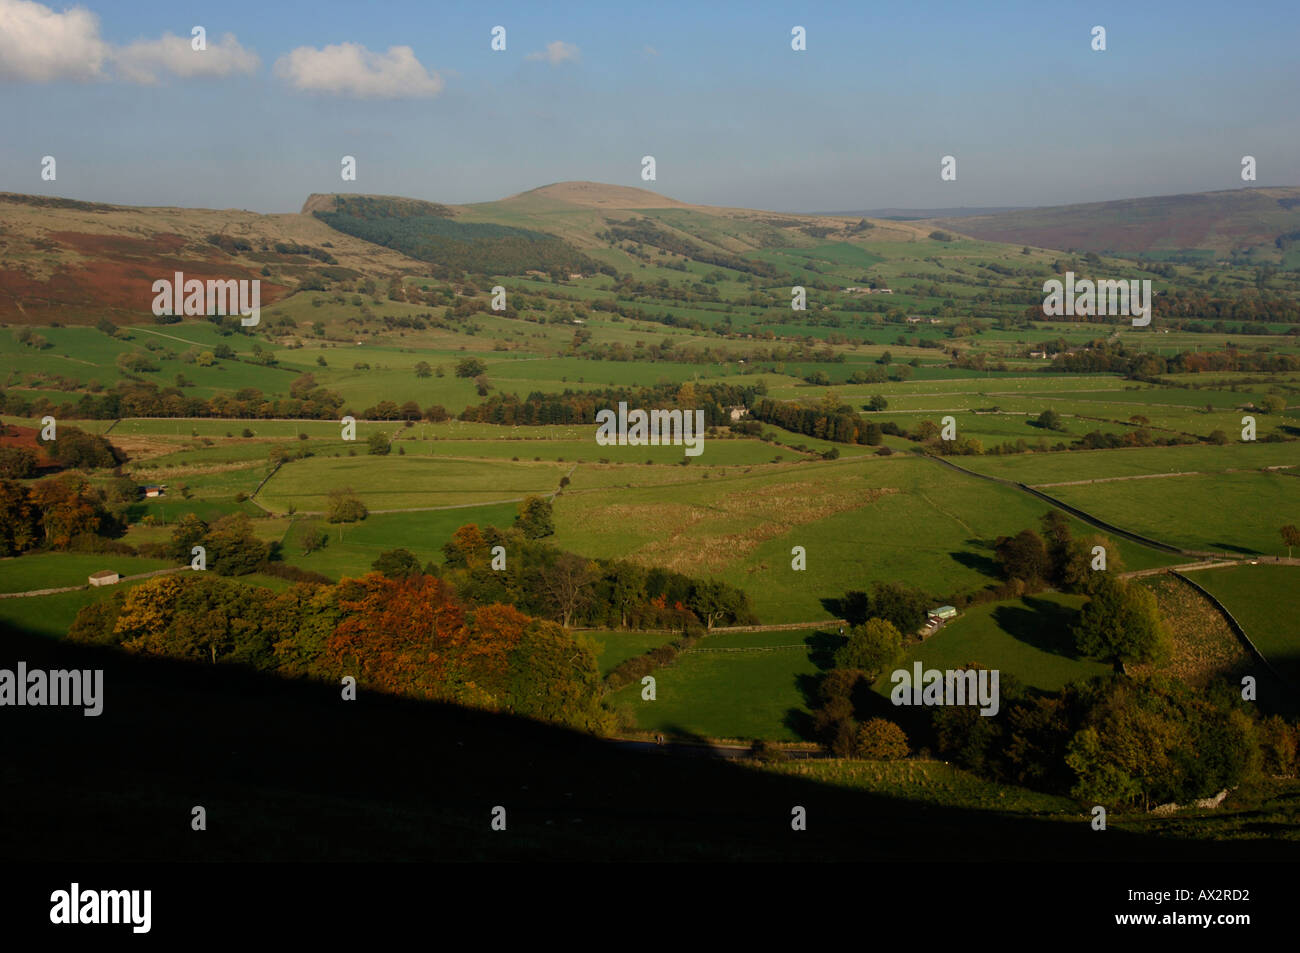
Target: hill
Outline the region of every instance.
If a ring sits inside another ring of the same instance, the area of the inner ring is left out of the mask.
[[[369,276],[384,281],[389,276],[421,270],[420,264],[402,255],[337,232],[310,214],[258,214],[251,211],[119,206],[0,192],[0,321],[19,324],[92,323],[104,317],[121,324],[152,319],[152,282],[181,271],[191,278],[260,279],[263,307],[286,296],[312,277],[325,281]]]
[[[985,240],[1059,249],[1160,257],[1227,258],[1235,251],[1255,250],[1261,261],[1282,259],[1282,251],[1276,244],[1279,237],[1300,229],[1300,187],[1281,188],[1254,188],[1014,210],[994,214],[970,216],[935,216],[929,223]]]

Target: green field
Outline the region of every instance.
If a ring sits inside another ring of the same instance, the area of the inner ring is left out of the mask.
[[[59,552],[31,553],[21,556],[0,560],[0,592],[10,593],[71,586],[87,585],[87,577],[92,573],[107,569],[115,571],[124,576],[153,571],[175,565],[170,561],[109,554],[90,554]]]
[[[741,739],[764,738],[783,741],[804,740],[800,730],[805,729],[810,716],[807,694],[820,670],[810,657],[810,648],[802,641],[811,637],[811,632],[779,632],[785,647],[725,648],[716,645],[712,637],[704,639],[697,648],[680,656],[673,664],[656,670],[656,701],[642,701],[640,684],[629,685],[610,696],[611,703],[630,712],[638,729],[685,737],[695,736]]]
[[[354,489],[368,508],[374,511],[462,506],[518,500],[529,494],[548,494],[557,490],[560,479],[573,465],[543,462],[470,461],[433,456],[398,455],[376,456],[360,455],[353,457],[314,457],[286,464],[265,485],[256,499],[266,508],[283,514],[292,505],[301,513],[324,512],[330,490],[347,487]]]
[[[1055,692],[1071,681],[1081,681],[1111,672],[1111,666],[1076,656],[1070,629],[1084,598],[1057,593],[1044,593],[1016,600],[980,605],[966,610],[924,642],[909,650],[900,668],[909,669],[918,660],[927,669],[959,669],[973,663],[1014,676],[1025,686]],[[875,690],[886,697],[892,687],[887,673],[876,682]]]
[[[1238,621],[1256,647],[1291,685],[1293,689],[1300,691],[1300,620],[1295,611],[1279,611],[1280,606],[1294,603],[1295,594],[1300,586],[1300,566],[1261,564],[1200,571],[1188,574],[1189,578],[1213,594]]]
[[[558,545],[596,557],[629,557],[684,572],[720,578],[747,591],[759,618],[768,623],[813,621],[833,617],[823,602],[876,581],[904,581],[927,590],[937,601],[981,588],[995,580],[992,546],[997,537],[1037,525],[1048,505],[1022,492],[960,474],[928,460],[897,455],[765,468],[710,479],[650,486],[618,486],[564,494],[555,503]],[[1116,547],[1129,570],[1177,562],[1177,558],[1117,539]],[[792,548],[798,544],[807,550],[807,570],[792,570]],[[1075,535],[1091,534],[1094,528],[1074,521]]]

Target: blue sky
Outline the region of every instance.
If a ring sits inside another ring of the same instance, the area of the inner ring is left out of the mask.
[[[1300,60],[1295,53],[1300,3],[851,3],[833,4],[301,2],[0,1],[0,189],[121,203],[296,211],[310,192],[345,191],[402,195],[454,203],[490,200],[559,180],[582,179],[645,187],[685,201],[793,211],[899,207],[1038,205],[1241,187],[1240,157],[1256,156],[1259,185],[1300,185]],[[196,23],[206,28],[209,50],[189,56],[189,34]],[[940,157],[957,157],[957,181],[939,181]],[[340,180],[340,158],[357,157],[357,182]],[[47,154],[57,159],[57,181],[41,181],[40,161]],[[640,158],[656,156],[657,181],[641,182]],[[1092,26],[1107,28],[1107,51],[1090,50]],[[806,27],[807,51],[791,51],[791,27]],[[492,52],[490,29],[505,26],[507,50]]]

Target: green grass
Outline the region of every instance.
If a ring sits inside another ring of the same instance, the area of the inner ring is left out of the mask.
[[[462,461],[435,456],[421,457],[413,454],[376,456],[360,453],[354,457],[314,457],[286,464],[266,483],[256,499],[274,512],[285,512],[291,504],[300,512],[324,512],[330,489],[352,487],[370,510],[425,508],[467,505],[514,500],[530,494],[553,493],[570,464],[492,461]]]
[[[809,622],[833,617],[823,602],[876,581],[906,581],[940,600],[983,588],[996,579],[992,548],[995,538],[1036,526],[1048,505],[1020,491],[956,473],[932,461],[898,455],[767,467],[694,481],[638,486],[633,472],[625,486],[566,493],[556,500],[557,545],[593,557],[631,557],[693,575],[720,578],[745,590],[762,622]],[[1114,541],[1127,568],[1136,569],[1178,560],[1123,541]],[[797,545],[807,550],[807,570],[792,570],[792,548]],[[1076,536],[1093,533],[1092,527],[1071,521]]]
[[[1245,630],[1251,641],[1278,671],[1291,682],[1293,688],[1300,689],[1300,620],[1295,611],[1282,608],[1287,604],[1294,606],[1295,595],[1300,585],[1300,566],[1262,564],[1193,572],[1187,576],[1214,595],[1232,614]]]
[[[811,659],[808,646],[801,644],[794,648],[758,648],[734,651],[699,651],[716,646],[712,636],[701,641],[698,649],[682,655],[671,665],[656,670],[656,701],[642,701],[640,684],[630,685],[610,695],[611,704],[631,711],[638,729],[682,736],[746,739],[761,738],[782,741],[802,740],[796,726],[805,725],[810,715],[805,694],[820,670]],[[799,643],[807,633],[787,632],[779,634],[790,643]]]
[[[650,650],[671,641],[675,637],[671,634],[630,631],[592,630],[582,630],[575,633],[589,639],[596,645],[598,653],[597,659],[602,677],[607,675],[623,661],[641,655]]]
[[[321,520],[314,521],[329,537],[325,547],[309,555],[303,554],[298,543],[298,528],[304,520],[299,517],[284,535],[284,562],[337,579],[343,576],[358,576],[370,571],[372,562],[384,551],[399,548],[406,548],[418,557],[422,565],[430,561],[442,563],[441,547],[460,526],[472,523],[482,526],[507,527],[512,524],[518,508],[516,504],[478,506],[447,510],[392,514],[374,514],[358,524],[329,524]]]
[[[169,561],[107,554],[91,554],[60,552],[50,552],[25,555],[0,561],[0,592],[9,593],[87,584],[87,577],[94,572],[108,568],[124,576],[166,568],[176,564]]]
[[[765,769],[814,781],[911,800],[979,810],[1040,814],[1079,814],[1078,805],[1071,799],[983,779],[954,765],[939,761],[913,760],[888,762],[829,759],[825,760],[789,761],[768,765]]]
[[[1060,593],[1045,593],[1004,602],[983,604],[969,608],[933,636],[908,651],[900,668],[910,669],[917,660],[927,669],[959,669],[973,662],[1015,677],[1024,685],[1054,693],[1068,683],[1109,673],[1111,666],[1075,655],[1070,629],[1084,598]],[[887,697],[892,687],[888,672],[875,682],[874,690]]]
[[[1233,472],[1050,487],[1047,493],[1106,521],[1150,537],[1188,549],[1272,555],[1286,555],[1279,531],[1283,515],[1293,510],[1300,495],[1300,479],[1275,472]]]

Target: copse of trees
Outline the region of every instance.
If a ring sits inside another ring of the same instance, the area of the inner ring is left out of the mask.
[[[84,394],[77,400],[56,404],[44,396],[31,397],[16,393],[0,391],[0,412],[22,417],[38,417],[49,413],[59,419],[114,419],[124,417],[178,418],[182,417],[254,419],[284,418],[289,419],[339,419],[344,401],[337,393],[318,387],[299,398],[270,398],[256,388],[243,388],[233,394],[219,394],[207,399],[186,395],[177,387],[160,388],[158,384],[122,379],[115,389],[96,394]]]
[[[834,442],[875,446],[881,443],[883,431],[878,424],[864,420],[848,405],[841,404],[829,394],[817,407],[806,407],[790,401],[778,401],[765,398],[758,400],[750,406],[750,415],[760,421],[774,424],[790,431]]]
[[[536,620],[508,605],[467,606],[444,581],[422,574],[392,578],[376,573],[335,585],[298,584],[280,593],[228,581],[210,573],[189,573],[156,579],[82,609],[68,634],[70,641],[116,647],[134,654],[162,656],[209,664],[235,664],[284,676],[317,678],[337,684],[343,675],[353,675],[362,689],[502,711],[603,733],[612,721],[601,703],[601,683],[591,646],[552,623]]]
[[[494,394],[480,404],[468,407],[458,416],[460,420],[503,425],[595,424],[597,412],[604,409],[617,410],[619,402],[626,402],[630,409],[703,410],[706,426],[723,426],[730,422],[729,407],[748,406],[762,391],[762,385],[705,384],[689,382],[685,384],[664,384],[642,388],[608,388],[601,390],[578,391],[566,390],[559,394],[531,393],[523,400],[514,394]]]
[[[93,486],[78,474],[66,474],[29,485],[0,479],[0,556],[13,556],[39,549],[94,548],[93,541],[101,539],[116,539],[125,532],[125,522],[121,515],[124,505],[120,499],[110,502],[108,491]]]
[[[179,519],[172,533],[169,554],[178,562],[189,563],[193,557],[193,547],[201,546],[205,549],[206,568],[222,576],[246,575],[259,570],[271,555],[271,547],[256,538],[249,515],[242,513],[228,514],[210,525],[192,513],[186,513]]]
[[[857,627],[871,619],[884,620],[894,627],[905,640],[915,637],[916,631],[925,622],[927,609],[933,604],[928,594],[899,582],[876,582],[871,585],[870,592],[852,590],[836,602],[835,610],[852,626]]]
[[[552,619],[566,626],[665,628],[683,631],[692,625],[746,624],[756,621],[744,591],[720,582],[696,579],[659,568],[648,568],[620,560],[590,560],[530,538],[517,528],[501,529],[470,524],[457,529],[442,549],[444,560],[438,572],[465,599],[476,604],[499,602],[514,605],[531,615]],[[506,569],[492,569],[492,548],[501,545],[506,553]]]
[[[1049,585],[1071,592],[1090,593],[1107,578],[1112,578],[1125,567],[1117,549],[1108,538],[1096,534],[1078,538],[1073,537],[1068,519],[1059,510],[1048,510],[1040,520],[1042,535],[1028,528],[1011,537],[999,537],[994,544],[995,561],[1003,578],[1009,581],[1019,581],[1022,591],[1034,591]],[[1103,554],[1105,558],[1105,571],[1093,568]]]

